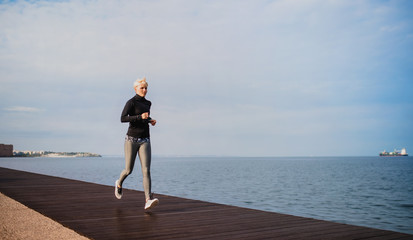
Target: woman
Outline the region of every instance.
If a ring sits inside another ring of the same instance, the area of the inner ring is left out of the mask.
[[[136,93],[134,97],[127,101],[121,116],[121,122],[129,122],[129,126],[125,140],[125,169],[121,172],[120,177],[115,183],[115,196],[120,200],[122,196],[122,185],[127,176],[132,173],[137,153],[140,159],[143,177],[143,184],[146,201],[144,209],[147,210],[153,208],[159,203],[159,199],[153,198],[151,191],[151,178],[150,174],[151,154],[151,149],[149,129],[149,124],[155,126],[157,120],[150,118],[150,112],[151,102],[145,99],[147,92],[148,83],[146,82],[146,78],[135,80],[133,87]]]

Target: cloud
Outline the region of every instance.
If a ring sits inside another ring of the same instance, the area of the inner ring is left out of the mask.
[[[4,108],[5,111],[14,112],[28,113],[32,113],[44,111],[44,110],[38,108],[32,107],[19,106],[16,106],[12,107]]]
[[[412,103],[411,94],[406,90],[412,87],[411,76],[412,17],[407,13],[411,6],[410,2],[340,1],[299,0],[255,1],[75,1],[21,1],[0,3],[0,108],[9,112],[41,113],[27,125],[16,115],[0,116],[3,126],[0,130],[15,129],[25,133],[25,128],[46,132],[43,143],[58,144],[53,137],[67,136],[66,144],[74,148],[88,146],[98,153],[100,148],[111,154],[121,152],[121,140],[128,126],[119,122],[120,113],[124,103],[134,94],[130,85],[138,77],[147,76],[150,87],[148,97],[153,103],[153,112],[160,124],[151,130],[161,154],[207,154],[212,151],[225,155],[259,154],[288,155],[294,145],[298,145],[295,154],[305,155],[332,139],[348,134],[350,138],[364,139],[353,143],[362,146],[368,141],[381,145],[380,138],[366,139],[354,129],[375,132],[377,126],[407,126],[400,105],[410,110]],[[382,108],[391,109],[393,121],[382,114]],[[0,140],[15,137],[8,131]],[[330,146],[336,153],[340,146],[336,143]],[[243,140],[247,138],[257,139],[247,145]],[[382,131],[390,135],[397,127]],[[365,122],[373,120],[377,123],[370,126]],[[308,142],[301,140],[313,138]]]

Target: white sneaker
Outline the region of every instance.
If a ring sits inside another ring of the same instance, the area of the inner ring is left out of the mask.
[[[122,188],[120,188],[118,187],[119,183],[119,180],[116,180],[115,185],[115,194],[116,198],[121,199],[122,197]]]
[[[146,201],[145,208],[143,209],[148,210],[158,205],[159,204],[159,200],[156,198],[152,199],[149,199]]]

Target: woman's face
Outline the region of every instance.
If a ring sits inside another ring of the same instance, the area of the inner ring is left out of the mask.
[[[141,84],[135,87],[135,91],[139,96],[144,97],[146,96],[147,92],[147,86],[145,84]]]

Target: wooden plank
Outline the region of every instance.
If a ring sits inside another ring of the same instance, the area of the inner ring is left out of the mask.
[[[382,239],[413,239],[413,235],[331,222],[282,214],[193,200],[158,194],[161,204],[148,214],[143,209],[144,196],[143,192],[125,189],[123,199],[117,200],[114,196],[114,187],[73,180],[7,169],[0,167],[0,192],[53,219],[83,235],[93,239],[239,239]]]

